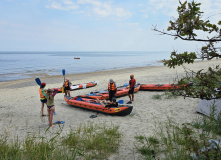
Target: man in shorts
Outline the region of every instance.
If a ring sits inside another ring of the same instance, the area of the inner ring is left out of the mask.
[[[129,86],[129,90],[128,95],[130,99],[131,100],[127,103],[132,103],[133,100],[134,102],[134,89],[136,82],[135,78],[134,80],[134,76],[132,73],[130,76]]]

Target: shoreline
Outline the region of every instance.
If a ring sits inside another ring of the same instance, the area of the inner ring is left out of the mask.
[[[89,122],[96,123],[103,123],[112,124],[118,126],[121,133],[123,134],[122,141],[119,148],[119,152],[110,156],[108,160],[123,159],[141,159],[141,155],[137,153],[134,145],[136,141],[134,137],[138,135],[151,136],[154,134],[155,124],[156,121],[165,122],[170,118],[179,124],[190,122],[195,118],[202,115],[196,113],[196,109],[200,99],[196,99],[179,97],[175,99],[166,99],[156,100],[151,97],[157,94],[163,94],[163,92],[158,92],[138,91],[134,96],[133,109],[132,113],[126,117],[104,115],[99,113],[97,118],[90,118],[90,116],[96,114],[96,112],[89,111],[74,107],[67,104],[64,99],[64,95],[60,93],[55,96],[55,106],[56,114],[53,119],[53,121],[66,121],[63,125],[62,136],[69,132],[71,128],[75,128],[81,124],[85,124]],[[41,105],[38,91],[39,87],[34,80],[35,78],[26,79],[4,82],[0,82],[0,92],[3,94],[0,97],[0,123],[1,133],[8,132],[12,138],[18,136],[19,140],[23,140],[26,135],[37,133],[45,136],[45,131],[48,126],[48,121],[47,117],[40,117],[40,111]],[[141,67],[125,69],[105,71],[66,75],[65,77],[70,79],[73,84],[79,84],[98,80],[99,84],[94,87],[72,91],[71,92],[72,97],[85,94],[96,91],[107,89],[109,79],[113,79],[117,84],[119,86],[128,83],[130,74],[134,74],[137,83],[146,84],[167,84],[175,82],[179,78],[185,75],[184,69],[180,66],[173,69],[163,66],[149,66],[145,67]],[[194,64],[184,64],[184,66],[197,71],[204,68],[206,73],[208,67],[221,64],[221,59],[216,60],[195,62]],[[64,78],[61,74],[60,76],[52,76],[40,77],[41,81],[46,83],[46,89],[59,87],[63,84]],[[59,130],[59,126],[50,129],[50,133],[47,133],[47,137],[53,136]],[[129,99],[128,95],[123,97],[117,98],[117,100],[124,100],[125,104]],[[46,114],[46,107],[44,107],[44,111]]]
[[[173,68],[169,68],[163,65],[159,66],[149,66],[137,67],[129,68],[117,69],[100,71],[81,73],[70,74],[66,74],[65,77],[69,77],[71,79],[77,80],[88,79],[89,76],[93,76],[108,75],[117,73],[118,74],[123,74],[128,73],[129,75],[133,73],[132,72],[134,73],[146,70],[157,69],[161,69],[159,68],[166,69],[173,71],[171,72],[179,70],[179,73],[181,69],[182,71],[182,66],[177,66],[174,70]],[[10,87],[8,86],[13,85],[16,87],[14,88],[19,88],[27,86],[34,86],[36,85],[35,78],[39,78],[43,81],[47,81],[50,83],[54,84],[59,83],[63,83],[64,79],[64,76],[62,75],[47,75],[44,73],[37,73],[35,76],[33,73],[33,77],[29,78],[19,79],[16,80],[0,81],[0,89]],[[213,60],[206,61],[208,60],[198,60],[194,62],[194,64],[183,64],[187,66],[192,66],[195,64],[202,63],[207,63],[211,64],[215,62],[214,66],[215,65],[219,65],[219,62],[220,60],[213,59]],[[74,83],[71,84],[77,84],[89,82],[87,81],[84,82]],[[26,85],[23,84],[25,81]],[[18,85],[21,84],[20,86]]]
[[[4,57],[5,61],[0,67],[3,71],[0,77],[0,81],[8,81],[27,78],[31,78],[37,74],[39,77],[42,73],[44,77],[45,76],[61,75],[61,69],[64,69],[71,74],[84,73],[99,71],[113,70],[118,69],[131,68],[145,66],[153,66],[162,65],[156,61],[163,59],[161,58],[168,54],[164,51],[156,52],[144,51],[146,52],[133,51],[132,53],[124,52],[123,51],[121,55],[117,52],[113,52],[105,54],[103,52],[97,53],[99,52],[83,52],[81,55],[81,60],[74,60],[75,54],[73,53],[64,53],[63,55],[59,52],[43,53],[45,54],[35,53],[23,54],[19,55],[19,60],[14,62],[12,61],[16,55],[3,53],[2,56]],[[38,59],[43,55],[47,58],[42,60]],[[48,61],[47,62],[48,57],[52,61]],[[8,66],[7,64],[14,64]]]
[[[49,74],[43,72],[39,72],[39,69],[37,73],[34,73],[34,70],[33,73],[29,74],[25,73],[17,73],[20,74],[24,76],[24,78],[15,79],[0,81],[0,83],[3,82],[18,81],[16,80],[30,79],[38,77],[38,78],[53,77],[51,76],[56,77],[63,76],[62,74],[56,75],[58,74],[53,75],[49,75]],[[121,68],[106,70],[101,70],[93,71],[78,73],[72,73],[67,75],[78,75],[87,74],[99,72],[104,72],[113,71],[124,70],[138,68],[154,67],[159,67],[164,65],[148,65],[148,66],[132,67],[125,68]],[[4,74],[4,76],[11,75],[11,73],[7,74]],[[158,62],[159,64],[161,63],[159,62]]]
[[[66,74],[65,77],[74,78],[75,80],[81,80],[83,76],[84,77],[87,78],[87,77],[92,75],[94,76],[105,75],[114,74],[114,72],[120,73],[124,73],[128,72],[129,74],[128,70],[136,72],[138,70],[143,70],[153,68],[164,67],[162,66],[145,66],[143,67],[128,68],[120,69],[110,70],[98,71],[92,72],[80,73],[70,74]],[[62,84],[62,79],[64,82],[64,76],[62,75],[46,75],[43,73],[37,73],[37,75],[32,77],[33,78],[28,78],[13,80],[4,81],[0,81],[0,88],[3,87],[3,88],[7,86],[4,86],[9,83],[14,84],[18,83],[18,84],[23,82],[27,82],[27,86],[34,86],[36,85],[35,78],[39,78],[43,80],[47,80],[51,82],[49,83],[57,83],[61,82]],[[81,78],[77,78],[75,79],[75,77],[79,77]],[[23,85],[20,87],[24,87]],[[34,83],[31,82],[33,81]]]

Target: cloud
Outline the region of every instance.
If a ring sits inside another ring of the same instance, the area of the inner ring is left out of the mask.
[[[127,10],[121,7],[118,7],[112,6],[110,2],[105,2],[97,0],[79,0],[75,2],[74,2],[71,0],[50,0],[50,5],[47,6],[47,8],[51,8],[61,10],[74,10],[79,12],[77,13],[86,13],[90,12],[89,15],[92,14],[94,14],[101,17],[115,16],[118,17],[130,17],[132,14]]]
[[[49,8],[61,10],[75,10],[79,8],[79,6],[72,1],[70,0],[62,0],[58,1],[56,0],[52,0],[50,5],[45,6],[48,8]]]
[[[150,10],[156,14],[158,14],[156,13],[162,14],[162,13],[166,15],[172,16],[176,13],[176,9],[179,3],[179,1],[177,0],[150,0],[148,4]]]
[[[179,5],[180,5],[178,0],[150,0],[148,3],[149,8],[151,8],[151,11],[157,13],[163,13],[170,16],[176,15],[177,11],[178,4]],[[201,11],[203,11],[205,15],[210,15],[215,14],[221,12],[219,11],[221,6],[220,0],[199,0],[201,1],[196,1],[196,3],[201,3],[200,7]],[[188,0],[187,1],[188,3],[192,2],[192,0]],[[181,0],[182,4],[186,0]]]
[[[221,20],[221,16],[220,9],[221,7],[220,0],[202,0],[200,1],[201,5],[201,11],[205,12],[203,14],[203,19],[207,19],[210,20],[211,23],[216,23]]]

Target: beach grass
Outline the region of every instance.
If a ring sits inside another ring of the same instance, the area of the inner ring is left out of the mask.
[[[78,150],[81,151],[81,155],[82,155],[88,159],[106,159],[111,153],[115,153],[118,149],[121,135],[118,130],[119,128],[120,127],[116,126],[111,125],[109,128],[106,124],[95,124],[89,123],[86,125],[81,126],[76,130],[71,130],[69,134],[65,137],[63,139],[61,144],[66,145],[70,147],[78,147]]]
[[[210,147],[209,140],[212,139],[216,140],[219,139],[221,135],[220,129],[221,123],[221,119],[219,115],[218,119],[214,118],[214,112],[213,111],[209,117],[204,116],[203,118],[199,118],[195,119],[192,123],[184,123],[181,125],[178,124],[173,120],[168,117],[168,121],[164,123],[160,122],[157,122],[157,127],[153,136],[147,137],[140,135],[135,137],[136,141],[135,147],[137,148],[137,151],[141,153],[144,157],[144,159],[158,159],[173,160],[177,160],[184,159],[182,160],[195,159],[221,159],[221,149],[219,146],[215,148],[206,150],[205,147]]]
[[[198,129],[202,129],[203,131],[208,133],[209,134],[215,135],[213,136],[220,135],[221,137],[221,117],[220,115],[216,116],[215,117],[216,110],[216,106],[213,104],[214,105],[210,106],[210,112],[211,110],[209,117],[205,117],[205,116],[201,118],[199,117],[195,119],[194,120],[191,124],[192,124],[192,126]]]
[[[177,98],[178,97],[177,92],[173,91],[165,91],[164,93],[160,94],[156,94],[152,96],[152,99],[158,100],[169,99]]]
[[[60,130],[54,134],[54,136],[49,138],[41,136],[34,134],[30,134],[22,141],[18,141],[19,137],[12,139],[9,138],[9,134],[1,134],[0,139],[0,159],[3,160],[9,159],[18,160],[43,159],[79,159],[106,159],[111,154],[117,152],[119,146],[121,134],[118,126],[104,124],[100,124],[88,123],[89,124],[81,125],[75,129],[71,128],[70,132],[66,135],[61,137],[60,135],[63,130]],[[49,132],[49,127],[46,131],[46,133]]]

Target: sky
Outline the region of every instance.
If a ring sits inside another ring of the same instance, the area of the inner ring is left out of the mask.
[[[0,0],[0,51],[171,51],[176,50],[181,52],[186,50],[193,51],[202,44],[193,42],[185,42],[181,40],[174,40],[174,37],[164,35],[160,35],[151,29],[155,26],[159,29],[166,30],[172,17],[177,17],[176,9],[179,4],[179,0]],[[221,6],[220,0],[200,0],[196,1],[202,3],[201,10],[205,19],[210,16],[211,22],[216,23],[221,20],[221,16],[220,12]]]

